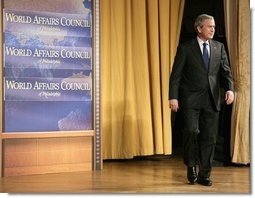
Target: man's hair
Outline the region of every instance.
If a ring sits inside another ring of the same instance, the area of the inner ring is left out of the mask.
[[[198,16],[195,21],[194,26],[196,33],[197,31],[197,27],[202,27],[204,23],[204,21],[208,19],[213,20],[214,20],[214,17],[206,14],[202,14]]]

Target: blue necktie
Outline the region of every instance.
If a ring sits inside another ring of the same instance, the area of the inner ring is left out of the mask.
[[[209,59],[209,57],[207,47],[208,44],[207,43],[203,43],[203,57],[205,65],[205,68],[208,69]]]

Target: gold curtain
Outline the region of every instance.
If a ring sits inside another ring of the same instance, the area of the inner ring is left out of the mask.
[[[230,57],[230,61],[232,68],[235,86],[235,100],[233,106],[232,112],[231,133],[231,159],[233,163],[244,164],[250,163],[250,9],[249,0],[224,0],[225,20],[226,34]]]
[[[178,42],[185,0],[100,0],[101,49],[101,99],[102,131],[102,143],[103,159],[115,159],[132,158],[136,156],[159,154],[171,154],[172,150],[170,112],[168,105],[168,79]]]

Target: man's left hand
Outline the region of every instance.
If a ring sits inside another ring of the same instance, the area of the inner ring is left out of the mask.
[[[225,100],[227,105],[232,104],[234,100],[234,95],[233,91],[230,91],[230,90],[226,92],[225,95]]]

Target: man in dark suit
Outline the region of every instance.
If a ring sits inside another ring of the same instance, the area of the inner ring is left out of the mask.
[[[189,42],[179,45],[174,62],[173,68],[169,82],[169,104],[172,111],[177,112],[179,108],[183,111],[183,134],[184,162],[187,167],[187,175],[188,181],[192,184],[198,183],[207,186],[212,186],[212,181],[210,178],[215,147],[218,128],[219,113],[221,105],[220,87],[223,87],[225,91],[225,100],[226,104],[230,104],[234,101],[233,84],[233,80],[226,52],[222,43],[212,40],[215,32],[215,22],[213,17],[202,13],[195,21],[194,27],[197,33],[197,37]],[[197,174],[197,164],[200,169]]]

